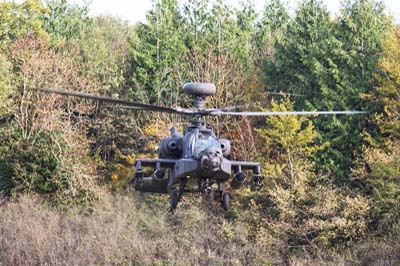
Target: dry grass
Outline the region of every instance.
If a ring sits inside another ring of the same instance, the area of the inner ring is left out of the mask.
[[[167,213],[167,205],[163,203],[154,203],[154,207],[150,200],[140,199],[138,195],[133,196],[108,196],[90,210],[85,212],[74,210],[62,213],[45,206],[37,200],[27,196],[20,198],[19,202],[8,203],[0,209],[0,265],[245,265],[262,265],[272,260],[265,248],[254,244],[250,244],[244,239],[236,239],[228,240],[220,230],[223,218],[210,216],[194,206],[185,205],[189,208],[181,208],[175,216]]]
[[[395,265],[399,262],[400,246],[397,241],[382,243],[377,242],[358,246],[351,254],[321,253],[313,256],[303,253],[295,259],[287,259],[272,237],[270,243],[255,243],[250,240],[250,233],[245,225],[226,221],[220,211],[211,212],[205,207],[199,208],[195,205],[183,203],[175,215],[167,214],[168,203],[158,199],[154,202],[152,196],[135,194],[122,196],[107,196],[100,202],[89,210],[72,210],[61,212],[48,207],[31,196],[22,196],[18,202],[10,202],[0,207],[0,265],[285,265]]]
[[[336,266],[395,266],[400,265],[400,250],[399,237],[397,236],[392,239],[380,240],[373,240],[358,244],[351,249],[339,252],[327,251],[323,252],[319,251],[315,256],[310,256],[304,253],[302,258],[296,258],[289,263],[294,266],[311,266],[315,265]]]

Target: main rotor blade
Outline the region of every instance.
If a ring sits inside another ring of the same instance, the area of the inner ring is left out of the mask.
[[[361,114],[365,114],[368,112],[362,111],[297,111],[275,112],[234,112],[214,111],[216,112],[211,112],[210,115],[223,115],[244,116],[270,116],[291,115],[344,115]]]
[[[177,114],[193,115],[200,114],[200,115],[205,113],[194,109],[184,108],[175,108]],[[106,105],[105,108],[119,109],[136,110],[149,110],[148,108],[144,108],[140,107],[123,105]],[[213,108],[212,110],[214,110]]]
[[[176,109],[168,107],[154,105],[125,100],[119,99],[115,99],[110,97],[104,96],[100,96],[82,92],[68,91],[63,89],[57,88],[35,88],[37,90],[48,93],[53,93],[57,94],[77,97],[91,99],[110,103],[119,104],[132,107],[140,108],[141,110],[145,110],[161,112],[169,113],[188,114],[182,109]]]
[[[138,110],[149,110],[146,108],[141,107],[129,106],[113,105],[104,105],[106,106],[101,106],[105,108],[116,109],[121,109]]]
[[[278,92],[267,92],[269,91],[265,92],[268,95],[273,95],[286,97],[285,96],[293,97],[291,96],[298,97],[306,96],[303,94],[294,94],[290,93]]]
[[[268,101],[264,101],[262,102],[255,102],[243,104],[239,104],[225,107],[217,108],[215,108],[216,111],[220,110],[221,111],[229,111],[237,109],[253,107],[259,105],[264,105],[268,103]],[[299,94],[293,94],[278,92],[266,92],[267,95],[272,95],[285,97],[286,96],[294,96],[298,97],[303,96],[305,95]]]

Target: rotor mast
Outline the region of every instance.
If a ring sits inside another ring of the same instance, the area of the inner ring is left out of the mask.
[[[216,90],[216,88],[214,84],[210,83],[206,83],[192,82],[193,83],[188,83],[184,84],[183,89],[184,93],[188,94],[192,96],[193,103],[196,110],[195,115],[194,114],[195,118],[196,119],[191,121],[192,126],[197,127],[205,126],[205,121],[201,119],[206,114],[204,106],[205,99],[207,96],[211,96],[215,94]]]

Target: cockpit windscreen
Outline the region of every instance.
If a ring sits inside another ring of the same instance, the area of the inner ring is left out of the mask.
[[[220,147],[220,145],[218,141],[210,134],[206,132],[200,132],[199,131],[198,136],[195,146],[196,149],[200,149],[202,150],[208,148],[214,147],[216,148]]]

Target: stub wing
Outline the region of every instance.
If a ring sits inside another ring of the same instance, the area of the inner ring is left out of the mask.
[[[135,162],[136,173],[134,179],[134,186],[136,190],[144,192],[159,193],[168,193],[168,185],[169,181],[168,174],[166,174],[164,168],[173,169],[177,160],[171,159],[137,159]],[[154,169],[154,173],[149,176],[144,176],[142,169],[142,167],[149,167]]]
[[[142,167],[152,167],[156,169],[163,168],[173,168],[177,160],[173,159],[150,159],[145,158],[141,159],[136,159],[135,163],[136,171],[141,171],[142,169]]]
[[[240,172],[243,170],[252,170],[254,174],[260,175],[261,171],[260,163],[256,162],[252,162],[236,161],[231,161],[231,166],[234,173]]]

